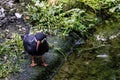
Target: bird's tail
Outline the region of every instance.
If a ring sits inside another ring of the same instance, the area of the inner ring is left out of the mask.
[[[30,32],[30,27],[28,27],[27,26],[25,35],[28,35]]]

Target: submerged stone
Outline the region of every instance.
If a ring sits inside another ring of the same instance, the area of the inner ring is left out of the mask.
[[[99,54],[101,55],[97,55],[97,57],[104,58],[108,58],[108,55],[106,54]]]
[[[106,38],[104,36],[100,35],[96,35],[96,40],[106,41]]]

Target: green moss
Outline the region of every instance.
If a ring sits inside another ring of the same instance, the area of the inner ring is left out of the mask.
[[[6,42],[1,43],[0,46],[0,78],[3,77],[7,76],[8,75],[13,72],[18,72],[20,69],[20,65],[19,67],[21,60],[22,59],[19,59],[21,55],[21,53],[23,49],[22,42],[19,35],[17,34],[13,34],[13,38],[5,41]]]

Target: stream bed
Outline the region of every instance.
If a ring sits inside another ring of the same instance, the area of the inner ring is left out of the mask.
[[[119,21],[113,22],[112,20],[110,21],[105,21],[98,26],[96,27],[96,31],[93,36],[92,36],[87,40],[85,44],[79,46],[79,48],[77,48],[77,51],[72,53],[68,58],[68,59],[64,64],[58,73],[54,78],[53,80],[120,80],[120,25]]]

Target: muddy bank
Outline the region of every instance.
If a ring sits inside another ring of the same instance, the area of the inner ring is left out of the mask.
[[[23,1],[25,0],[20,0],[20,2],[15,2],[15,0],[1,0],[0,3],[0,34],[1,32],[0,37],[0,42],[2,42],[6,39],[8,39],[12,38],[12,33],[15,33],[13,32],[17,33],[22,34],[25,29],[26,26],[30,26],[26,21],[25,17],[26,13],[25,10],[26,12],[26,8],[25,8],[27,3],[25,3],[29,0]]]

